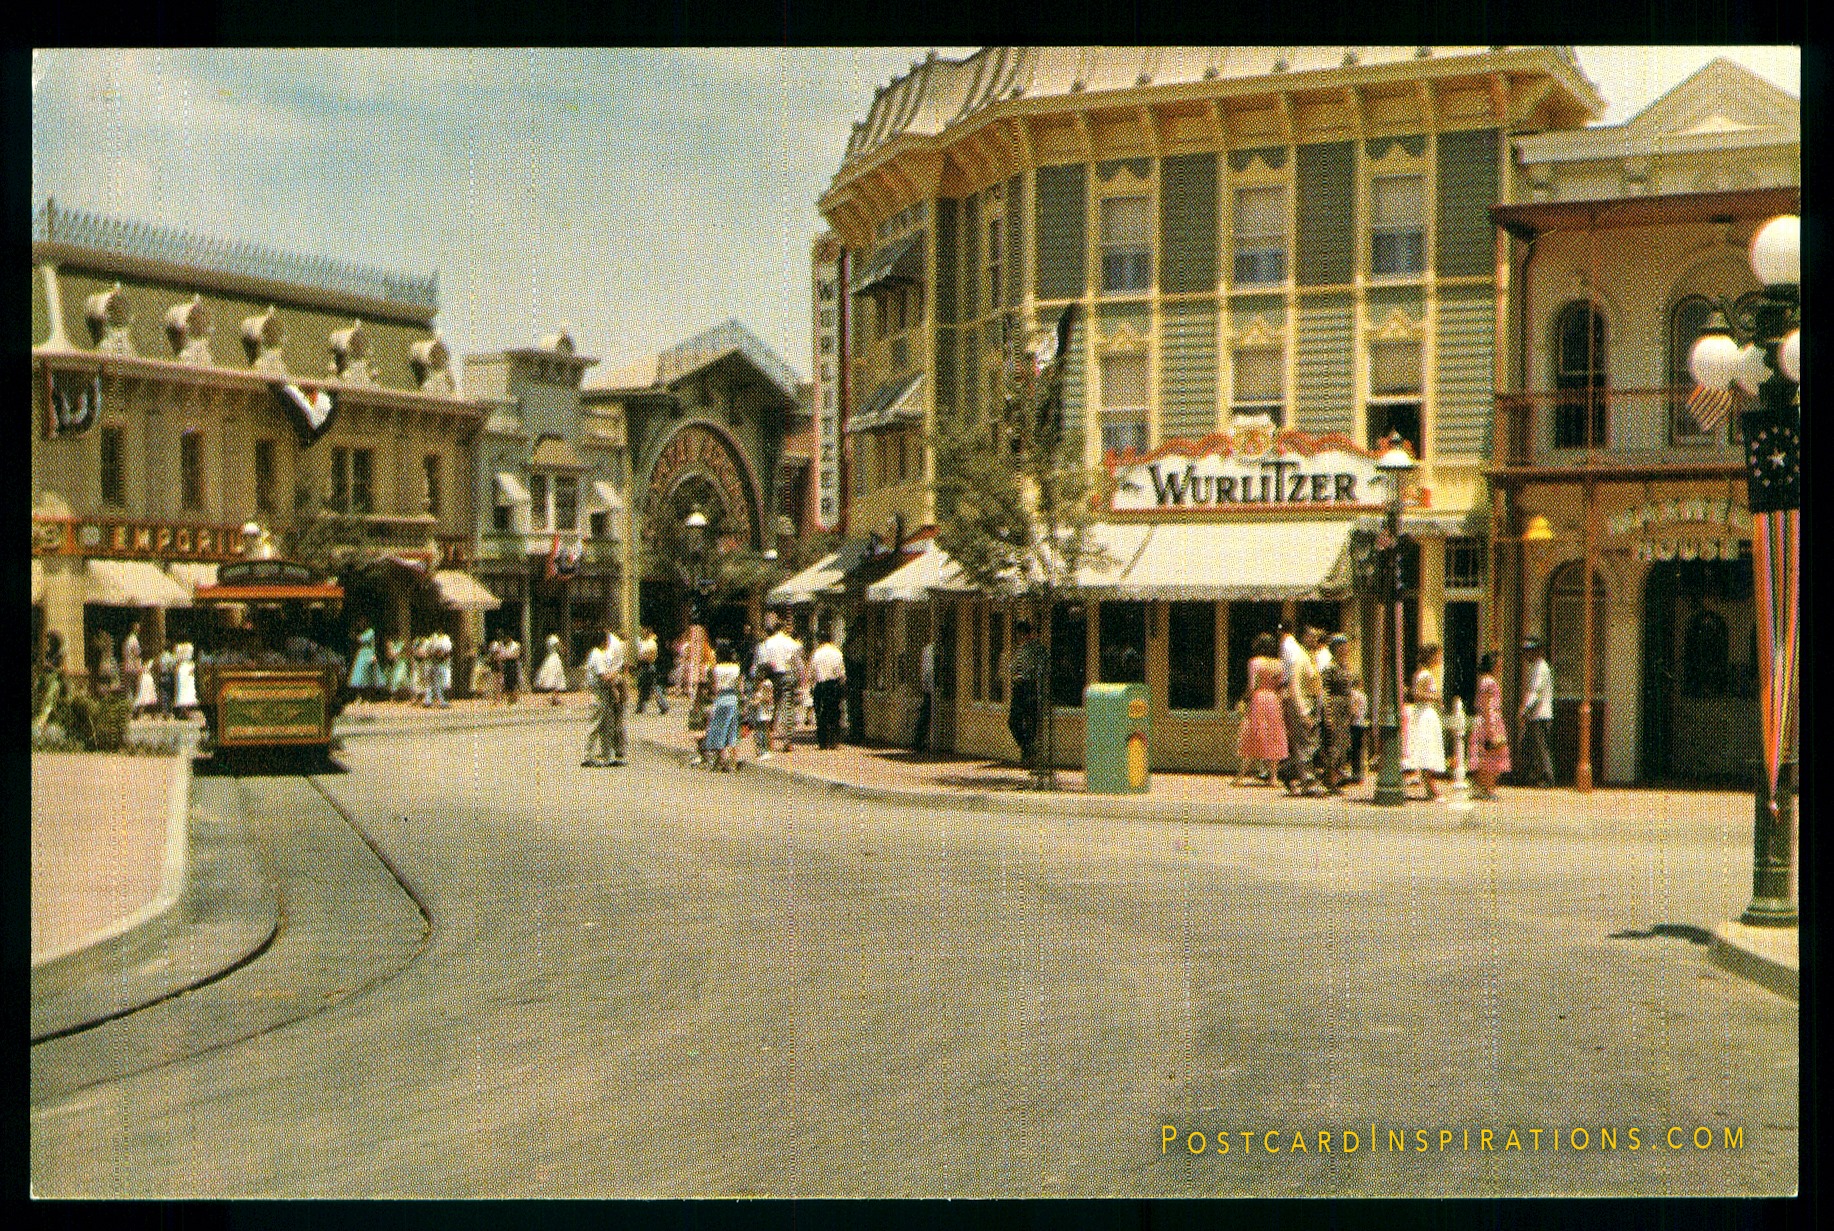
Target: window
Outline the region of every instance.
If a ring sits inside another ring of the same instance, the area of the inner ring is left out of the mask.
[[[1216,708],[1215,665],[1215,603],[1207,601],[1178,601],[1168,604],[1167,701],[1169,709],[1209,710]]]
[[[1130,449],[1137,453],[1145,453],[1148,438],[1147,417],[1149,404],[1147,360],[1145,355],[1113,354],[1101,358],[1102,394],[1104,405],[1102,421],[1102,445],[1105,452],[1122,452]]]
[[[1606,443],[1606,331],[1604,319],[1586,302],[1572,302],[1563,307],[1556,318],[1554,334],[1555,386],[1561,395],[1553,410],[1554,448],[1604,447]]]
[[[373,450],[365,448],[351,450],[350,502],[352,513],[369,514],[374,512],[373,475]]]
[[[1005,663],[1006,648],[1006,614],[998,611],[989,611],[988,616],[988,653],[989,675],[987,691],[987,699],[992,702],[1000,703],[1005,701],[1004,689],[1009,664]]]
[[[1424,209],[1425,180],[1419,175],[1373,177],[1370,187],[1371,242],[1370,271],[1373,276],[1404,276],[1423,272],[1425,251]]]
[[[435,517],[441,516],[443,512],[442,473],[442,458],[436,454],[428,454],[423,459],[423,468],[426,511]]]
[[[1226,665],[1226,691],[1231,705],[1245,697],[1248,691],[1248,664],[1252,656],[1254,639],[1261,633],[1273,633],[1282,616],[1283,604],[1276,601],[1243,601],[1232,603],[1228,612],[1228,659]]]
[[[1098,659],[1101,683],[1144,683],[1147,630],[1147,603],[1139,601],[1104,601],[1099,605],[1098,626]]]
[[[1286,278],[1287,222],[1286,190],[1284,186],[1238,188],[1235,197],[1233,230],[1235,250],[1234,281],[1239,284],[1282,283]]]
[[[1003,216],[997,215],[987,218],[986,262],[987,274],[987,293],[986,306],[989,311],[997,310],[1001,303],[1002,273],[1002,241],[1005,221]]]
[[[609,536],[609,512],[604,509],[590,513],[588,520],[588,530],[589,536],[595,539],[603,539]]]
[[[1582,561],[1574,560],[1560,566],[1549,581],[1547,606],[1549,627],[1548,656],[1552,672],[1556,699],[1578,698],[1583,690],[1584,571]],[[1594,571],[1592,589],[1593,611],[1593,684],[1595,697],[1602,691],[1605,675],[1605,645],[1607,598],[1603,576]]]
[[[1087,675],[1087,609],[1080,603],[1059,603],[1054,606],[1052,617],[1051,678],[1053,704],[1062,707],[1082,707]]]
[[[552,529],[549,495],[549,475],[541,473],[531,474],[528,486],[531,498],[530,505],[530,529],[537,531]]]
[[[1420,398],[1421,380],[1420,345],[1414,342],[1376,342],[1370,346],[1370,396],[1366,418],[1366,446],[1373,450],[1392,433],[1411,444],[1416,457],[1423,457],[1425,448]]]
[[[100,432],[100,449],[99,474],[102,503],[119,506],[126,504],[125,453],[125,430],[118,426],[103,426]]]
[[[1233,356],[1233,412],[1236,416],[1266,414],[1277,427],[1284,423],[1284,351],[1277,346],[1237,349]]]
[[[271,439],[259,439],[254,442],[254,504],[257,511],[272,512],[276,508],[275,489],[277,483],[275,453],[275,442]]]
[[[204,508],[202,445],[202,434],[195,429],[185,429],[180,435],[180,488],[181,508],[188,510],[198,510]]]
[[[494,504],[492,514],[492,527],[495,532],[508,533],[512,530],[512,507],[500,500]]]
[[[1445,545],[1445,587],[1449,589],[1472,590],[1482,589],[1484,585],[1486,548],[1484,541],[1474,537],[1463,536],[1447,538]]]
[[[578,480],[576,476],[555,476],[553,486],[554,502],[553,529],[560,531],[575,531],[578,527]]]
[[[1105,294],[1137,292],[1149,290],[1152,278],[1151,214],[1149,197],[1105,197],[1101,202],[1102,289]]]

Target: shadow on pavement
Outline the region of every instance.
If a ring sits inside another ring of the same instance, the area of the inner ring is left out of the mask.
[[[1645,939],[1659,936],[1684,940],[1695,945],[1708,946],[1713,938],[1708,930],[1691,924],[1662,923],[1643,931],[1625,929],[1609,934],[1609,939]]]

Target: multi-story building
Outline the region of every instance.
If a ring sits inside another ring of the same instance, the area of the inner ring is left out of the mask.
[[[1603,107],[1567,48],[1337,48],[987,48],[959,62],[932,57],[883,89],[854,131],[821,213],[846,248],[855,313],[848,420],[853,525],[903,524],[915,539],[935,520],[927,433],[941,416],[978,414],[998,395],[1003,366],[1072,304],[1078,309],[1064,384],[1066,423],[1082,439],[1085,461],[1110,473],[1098,535],[1118,561],[1052,617],[1060,758],[1080,755],[1082,686],[1095,680],[1145,682],[1154,698],[1155,765],[1228,767],[1251,641],[1283,619],[1373,636],[1375,606],[1351,594],[1352,538],[1386,500],[1372,462],[1390,433],[1403,438],[1421,462],[1404,527],[1412,539],[1406,645],[1445,641],[1451,690],[1468,690],[1483,635],[1485,471],[1494,416],[1495,348],[1506,267],[1488,209],[1511,199],[1509,135],[1577,128]],[[869,734],[904,739],[917,703],[907,665],[936,630],[938,742],[975,753],[1010,755],[1000,663],[1011,641],[1010,614],[970,594],[900,584],[897,575],[868,590],[892,601],[869,606]],[[930,579],[944,575],[932,559],[912,565]]]
[[[201,238],[141,223],[70,211],[48,203],[35,222],[32,283],[33,633],[59,632],[73,672],[91,667],[90,637],[102,629],[118,641],[137,622],[146,648],[191,636],[190,591],[244,551],[243,525],[255,521],[287,552],[337,571],[346,588],[345,623],[392,637],[446,626],[466,653],[464,611],[494,602],[466,575],[471,535],[470,447],[485,411],[454,388],[447,349],[435,331],[437,282]]]
[[[580,398],[586,413],[623,426],[631,463],[630,503],[636,515],[636,562],[641,620],[669,641],[682,630],[699,586],[707,591],[700,612],[716,635],[737,637],[746,620],[758,621],[763,589],[774,575],[774,555],[781,537],[794,536],[797,524],[778,503],[785,489],[785,441],[803,429],[804,405],[796,373],[763,342],[734,319],[626,367],[586,382]],[[685,520],[697,511],[706,522],[705,537],[683,534]],[[752,582],[741,596],[715,581],[741,576]],[[799,476],[804,467],[791,455],[789,472]]]
[[[1532,634],[1546,639],[1555,680],[1556,773],[1579,784],[1749,779],[1749,765],[1758,758],[1757,670],[1750,523],[1736,414],[1706,428],[1691,413],[1688,355],[1710,312],[1757,292],[1746,249],[1754,230],[1774,215],[1800,212],[1800,102],[1729,61],[1715,60],[1623,124],[1513,136],[1509,142],[1522,191],[1492,212],[1508,247],[1511,307],[1492,472],[1500,647]]]
[[[599,361],[579,354],[565,325],[535,345],[466,357],[467,392],[490,406],[477,440],[473,501],[478,513],[474,542],[477,575],[503,603],[484,631],[505,630],[517,638],[531,662],[540,662],[547,636],[559,636],[567,664],[577,664],[606,626],[624,627],[622,596],[625,497],[624,426],[621,416],[585,409],[580,388],[587,369]]]

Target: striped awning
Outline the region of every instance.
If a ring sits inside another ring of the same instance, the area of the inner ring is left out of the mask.
[[[142,608],[187,608],[191,606],[191,594],[156,565],[148,561],[93,559],[87,562],[85,602],[99,605]]]
[[[501,606],[501,601],[470,574],[459,570],[440,570],[433,575],[433,582],[443,605],[449,608],[460,610],[494,610]]]
[[[876,387],[857,412],[849,415],[846,430],[850,432],[873,429],[898,422],[921,422],[923,413],[923,399],[926,375],[920,371],[883,382]]]
[[[851,291],[856,294],[865,293],[896,282],[915,282],[922,281],[924,270],[923,232],[916,232],[882,248],[854,281]]]

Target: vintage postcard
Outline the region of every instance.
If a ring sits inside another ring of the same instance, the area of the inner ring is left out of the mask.
[[[1794,46],[1057,47],[38,51],[32,58],[30,1188],[37,1198],[1792,1196],[1800,1166],[1797,898],[1800,53]]]

